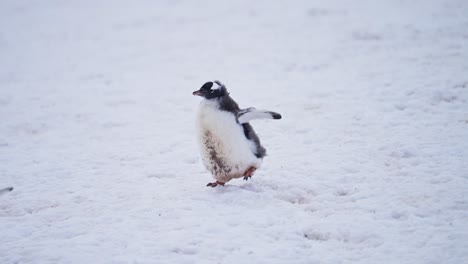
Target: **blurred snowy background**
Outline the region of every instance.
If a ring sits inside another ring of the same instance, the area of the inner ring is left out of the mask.
[[[468,263],[468,2],[464,0],[297,1],[125,1],[0,0],[0,188],[14,186],[14,191],[0,196],[0,263],[391,263]],[[212,176],[202,167],[195,139],[194,114],[200,99],[190,94],[204,83],[215,78],[224,82],[241,107],[255,106],[281,112],[283,120],[276,122],[260,121],[252,123],[270,154],[250,182],[232,181],[224,188],[205,188]]]

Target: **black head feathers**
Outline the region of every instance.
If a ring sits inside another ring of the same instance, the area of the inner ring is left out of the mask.
[[[207,82],[204,84],[202,86],[198,91],[193,92],[193,95],[196,95],[201,96],[207,99],[212,99],[222,97],[228,94],[227,90],[224,84],[217,80],[216,80],[212,82],[211,81]]]

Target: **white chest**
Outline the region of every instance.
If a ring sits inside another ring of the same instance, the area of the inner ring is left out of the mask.
[[[219,110],[216,103],[205,100],[200,104],[197,117],[198,137],[202,159],[205,166],[213,175],[215,179],[225,182],[233,178],[242,177],[246,170],[252,166],[259,168],[262,160],[258,158],[254,155],[255,149],[254,143],[245,137],[243,129],[241,125],[237,123],[234,114],[224,111]]]

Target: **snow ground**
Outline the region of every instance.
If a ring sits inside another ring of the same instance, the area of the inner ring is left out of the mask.
[[[75,1],[1,0],[0,9],[0,188],[15,186],[14,191],[0,196],[0,263],[468,263],[468,5],[464,0],[434,1],[350,1]],[[211,177],[202,167],[194,134],[195,110],[200,99],[190,94],[205,82],[216,78],[224,82],[241,107],[253,106],[281,112],[283,120],[253,122],[269,154],[250,182],[232,181],[224,188],[205,188]]]

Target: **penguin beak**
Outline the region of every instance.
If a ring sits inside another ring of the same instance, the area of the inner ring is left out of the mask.
[[[191,94],[198,96],[203,96],[203,92],[199,90],[195,91]]]

